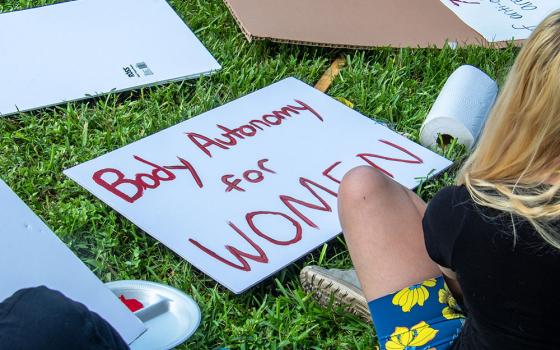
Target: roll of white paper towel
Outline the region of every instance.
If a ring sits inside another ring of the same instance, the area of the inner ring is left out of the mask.
[[[497,96],[498,90],[496,82],[479,69],[468,65],[463,65],[453,72],[446,82],[425,120],[420,131],[420,141],[422,145],[429,147],[436,145],[439,135],[448,135],[453,137],[470,149],[474,146]]]

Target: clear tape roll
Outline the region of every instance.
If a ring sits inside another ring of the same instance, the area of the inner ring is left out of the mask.
[[[420,143],[428,148],[437,144],[439,135],[449,135],[459,140],[457,141],[469,148],[473,147],[478,138],[496,98],[498,91],[496,82],[479,69],[468,65],[463,65],[453,72],[446,82],[425,120],[420,131]]]

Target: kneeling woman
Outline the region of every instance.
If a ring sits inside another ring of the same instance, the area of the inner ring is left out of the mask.
[[[456,186],[447,187],[438,192],[428,206],[413,193],[370,167],[355,168],[345,176],[339,191],[339,214],[352,259],[371,312],[381,348],[390,350],[413,349],[560,349],[559,325],[560,299],[558,292],[560,281],[560,13],[554,13],[538,26],[519,54],[486,125],[478,145],[459,173]]]

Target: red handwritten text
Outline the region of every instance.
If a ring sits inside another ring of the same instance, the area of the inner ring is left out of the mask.
[[[122,172],[113,168],[106,168],[95,172],[92,177],[93,181],[120,198],[130,203],[133,203],[143,196],[144,191],[148,189],[154,189],[160,186],[161,182],[172,181],[176,179],[176,175],[170,170],[188,170],[199,188],[203,188],[203,183],[197,172],[191,163],[180,157],[177,157],[181,165],[161,166],[146,160],[135,154],[134,159],[151,167],[151,173],[138,173],[131,179],[126,178]],[[106,180],[108,174],[116,175],[116,179],[111,182]],[[133,189],[133,194],[128,194],[123,187],[123,185],[130,190]]]
[[[303,111],[309,112],[322,122],[323,118],[320,114],[305,102],[295,99],[297,106],[289,105],[283,107],[276,111],[264,115],[259,119],[255,119],[250,121],[246,124],[236,128],[232,129],[219,124],[217,126],[220,131],[225,131],[221,134],[222,138],[210,138],[201,134],[193,132],[187,133],[187,137],[202,151],[208,156],[213,157],[209,147],[214,146],[224,150],[227,150],[234,146],[240,141],[255,136],[259,130],[264,130],[263,127],[269,127],[281,125],[284,121],[293,116],[293,114],[298,115]]]
[[[310,227],[318,229],[320,227],[301,211],[301,207],[316,211],[332,212],[332,208],[316,188],[331,196],[337,197],[337,192],[316,181],[300,176],[299,183],[319,203],[315,203],[292,196],[283,194],[278,197],[291,215],[283,212],[261,211],[256,211],[246,214],[245,220],[252,233],[275,245],[286,246],[298,243],[303,237],[303,228],[297,218]],[[246,259],[265,264],[269,262],[266,252],[247,234],[242,231],[234,224],[230,222],[229,226],[255,250],[258,254],[250,254],[230,245],[224,245],[225,249],[231,253],[233,257],[231,261],[208,248],[198,241],[190,238],[189,242],[213,258],[233,268],[244,271],[251,271],[251,265]],[[258,216],[268,216],[281,217],[293,225],[295,232],[292,239],[287,240],[276,239],[265,233],[264,228],[255,226],[254,218]],[[404,159],[369,153],[360,153],[355,155],[388,176],[394,177],[389,171],[375,164],[370,158],[382,159],[387,161],[414,164],[422,164],[423,160],[406,149],[386,140],[379,141],[411,157],[413,159]],[[337,161],[325,169],[321,174],[327,179],[339,185],[341,181],[330,173],[343,162]]]
[[[387,160],[396,162],[400,162],[414,164],[422,164],[423,160],[406,149],[391,142],[386,140],[378,140],[381,142],[399,150],[415,159],[402,159],[384,156],[378,155],[379,154],[364,153],[358,154],[357,157],[361,158],[367,163],[371,166],[379,170],[393,179],[394,175],[388,171],[380,167],[370,160],[370,158],[375,158]]]
[[[260,170],[248,170],[243,173],[243,178],[247,181],[254,184],[258,183],[264,180],[264,172],[275,174],[277,173],[263,165],[270,160],[266,159],[262,159],[257,162],[257,164]],[[237,178],[232,174],[227,174],[221,177],[221,181],[227,186],[225,190],[226,192],[230,192],[234,190],[241,192],[245,192],[245,189],[238,185],[243,181],[239,178]]]

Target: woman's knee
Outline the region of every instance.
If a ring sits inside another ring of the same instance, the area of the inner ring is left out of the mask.
[[[339,201],[343,204],[348,202],[350,203],[358,201],[362,201],[370,199],[372,194],[379,196],[382,192],[390,190],[392,182],[392,180],[378,170],[370,166],[360,166],[352,169],[346,173],[341,182],[339,189]]]

